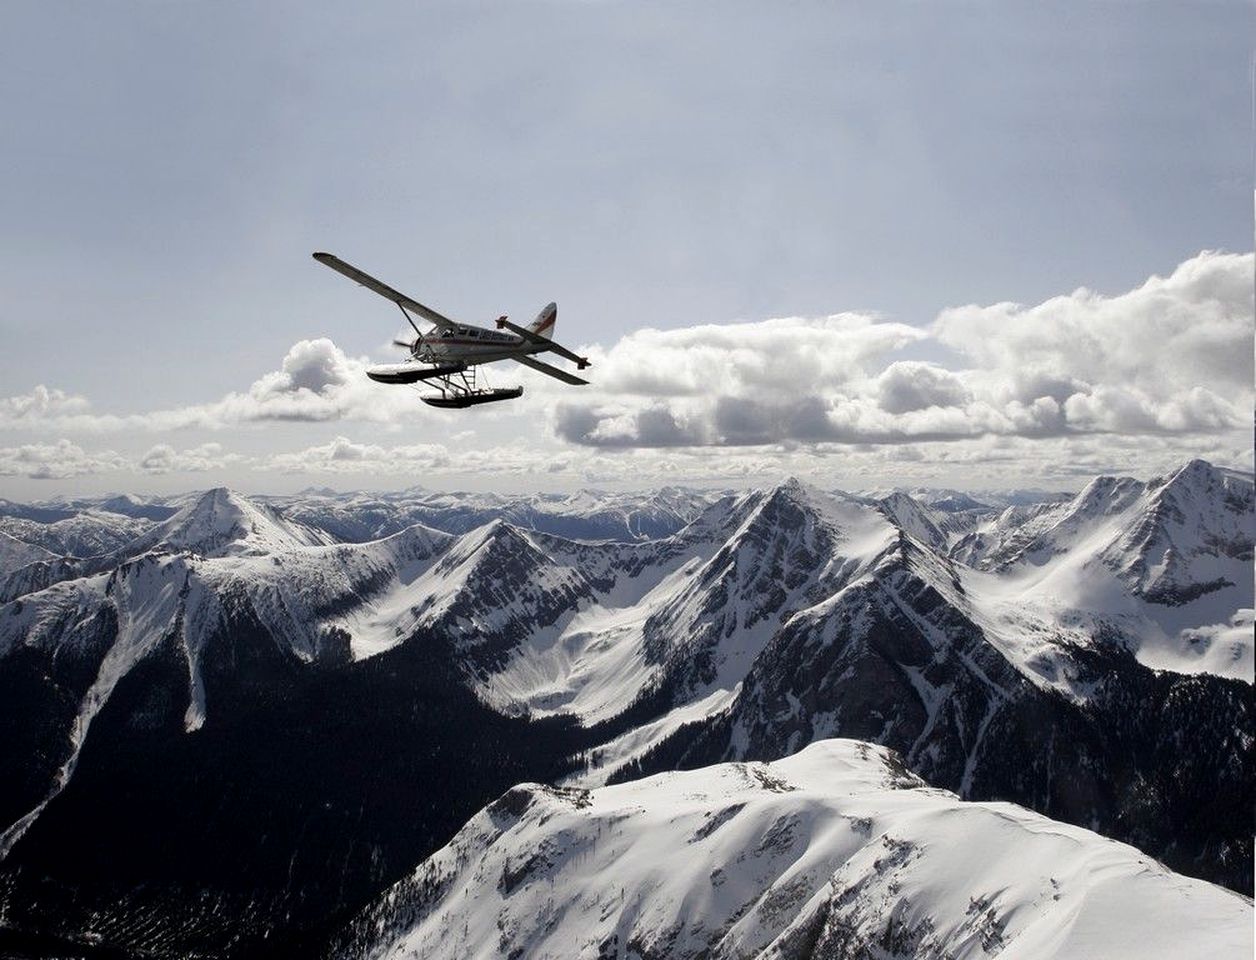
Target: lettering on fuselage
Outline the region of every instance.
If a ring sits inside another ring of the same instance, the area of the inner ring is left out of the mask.
[[[460,326],[454,329],[424,337],[423,344],[416,356],[436,362],[438,358],[455,359],[462,357],[474,357],[481,362],[508,358],[516,354],[532,352],[521,337],[477,327]]]

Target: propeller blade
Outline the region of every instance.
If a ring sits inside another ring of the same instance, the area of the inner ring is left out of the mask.
[[[409,350],[413,350],[413,342],[397,339],[392,340],[392,345]]]

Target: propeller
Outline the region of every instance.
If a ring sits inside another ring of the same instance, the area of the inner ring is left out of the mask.
[[[414,348],[414,342],[410,341],[406,341],[399,339],[393,339],[392,345],[412,351]]]

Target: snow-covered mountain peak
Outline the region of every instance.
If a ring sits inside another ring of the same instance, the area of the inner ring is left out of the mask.
[[[889,519],[910,536],[936,550],[944,550],[949,539],[937,524],[927,508],[909,494],[901,492],[895,492],[879,501],[879,510]]]
[[[1094,478],[1069,503],[1063,514],[1063,521],[1091,519],[1101,516],[1108,516],[1126,509],[1145,489],[1145,484],[1131,477],[1102,475]]]
[[[1176,470],[1164,477],[1154,479],[1149,483],[1149,487],[1158,487],[1162,485],[1174,484],[1206,488],[1215,486],[1223,482],[1228,474],[1202,458],[1192,458]]]
[[[1253,478],[1230,471],[1224,471],[1203,460],[1194,459],[1169,476],[1152,480],[1147,486],[1149,496],[1155,503],[1170,505],[1183,513],[1195,507],[1217,501],[1235,513],[1251,512],[1253,496]]]
[[[444,578],[443,589],[454,590],[466,594],[495,587],[498,580],[504,577],[524,581],[533,572],[549,562],[548,557],[538,549],[527,534],[502,519],[497,518],[451,541],[450,547],[435,565],[434,572]]]
[[[303,524],[283,518],[270,506],[256,502],[224,486],[206,492],[128,547],[126,553],[133,554],[157,547],[178,551],[187,551],[206,556],[253,555],[300,546],[331,543],[332,538]]]
[[[995,573],[999,582],[974,580],[973,586],[986,595],[985,608],[1011,623],[1032,612],[1046,624],[1082,626],[1111,638],[1119,635],[1145,665],[1182,672],[1210,672],[1251,681],[1253,648],[1250,632],[1235,626],[1253,606],[1252,556],[1256,526],[1251,479],[1195,459],[1167,476],[1145,483],[1129,477],[1098,476],[1067,503],[1012,508],[954,547],[951,555],[981,570]]]
[[[96,505],[97,509],[112,513],[155,521],[167,519],[176,509],[154,500],[129,494],[119,494],[100,499]]]
[[[769,509],[795,508],[820,521],[834,517],[835,505],[862,502],[860,498],[852,496],[841,491],[827,491],[816,485],[792,476],[761,492],[760,499],[763,506]]]
[[[1135,592],[1154,603],[1177,607],[1226,586],[1250,588],[1256,517],[1253,513],[1253,485],[1250,479],[1222,471],[1201,460],[1192,460],[1169,477],[1151,482],[1121,536],[1105,553],[1105,561],[1131,580]]]
[[[782,494],[801,496],[805,495],[811,486],[796,476],[791,475],[778,482],[774,488],[774,492],[784,493]]]
[[[447,569],[469,561],[482,564],[492,559],[503,559],[512,554],[531,554],[537,552],[536,547],[525,533],[501,518],[495,518],[460,537],[442,561],[442,566]]]
[[[763,491],[747,495],[746,527],[759,527],[789,533],[806,529],[825,532],[835,540],[842,539],[845,529],[863,525],[874,511],[864,499],[839,492],[830,492],[791,476],[784,481]]]
[[[414,523],[391,535],[374,542],[374,546],[382,550],[390,551],[394,556],[405,557],[418,553],[428,556],[441,552],[458,539],[454,535],[432,528],[421,523]],[[372,544],[360,545],[366,549],[370,549]]]

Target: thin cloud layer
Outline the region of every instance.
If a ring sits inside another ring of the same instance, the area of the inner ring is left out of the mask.
[[[300,449],[252,456],[233,453],[213,442],[181,451],[162,443],[133,458],[108,450],[88,451],[68,440],[0,449],[0,476],[60,481],[94,475],[172,477],[235,467],[268,484],[264,477],[338,478],[359,482],[461,482],[465,479],[508,478],[517,486],[551,490],[558,485],[614,485],[641,488],[673,483],[730,486],[767,483],[792,474],[852,490],[882,487],[887,483],[975,487],[1023,484],[1068,490],[1100,472],[1149,476],[1174,469],[1193,456],[1251,472],[1253,449],[1244,437],[1076,435],[1035,438],[989,435],[969,439],[886,444],[791,443],[756,446],[693,446],[605,450],[549,447],[518,443],[469,450],[456,445],[363,443],[344,436]]]
[[[301,476],[334,476],[367,478],[404,477],[421,482],[426,478],[477,477],[512,477],[542,488],[560,482],[586,484],[611,484],[639,486],[677,482],[732,483],[738,478],[774,476],[781,470],[780,456],[773,452],[745,450],[730,456],[725,451],[699,447],[665,451],[641,449],[606,455],[596,451],[543,449],[531,444],[510,444],[476,450],[450,449],[441,444],[387,444],[360,443],[343,436],[299,451],[277,454],[256,463],[259,470]]]
[[[344,436],[338,436],[327,443],[308,447],[300,451],[277,454],[264,463],[263,468],[288,474],[325,473],[360,473],[383,474],[409,473],[444,469],[451,463],[447,448],[440,444],[394,445],[388,446],[356,442]]]
[[[342,435],[326,443],[313,445],[297,451],[276,454],[255,461],[256,470],[296,476],[316,475],[405,478],[422,482],[424,477],[495,476],[578,479],[631,479],[633,468],[628,462],[632,457],[603,457],[582,450],[574,454],[523,443],[475,449],[441,444],[393,444],[361,443]],[[658,459],[652,452],[646,452],[645,456]]]

